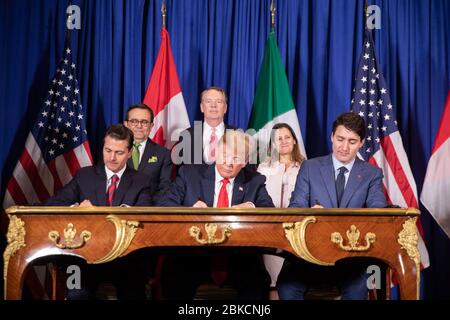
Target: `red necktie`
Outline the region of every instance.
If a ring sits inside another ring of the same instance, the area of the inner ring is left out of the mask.
[[[229,200],[228,195],[227,188],[226,188],[229,182],[229,180],[227,179],[223,179],[222,181],[221,179],[222,185],[219,193],[218,200],[216,206],[218,208],[225,208],[229,207]]]
[[[227,257],[223,255],[217,255],[213,256],[212,263],[212,271],[211,276],[214,282],[220,287],[227,277]],[[218,199],[216,206],[218,208],[225,208],[229,207],[229,202],[228,193],[226,188],[229,182],[228,178],[221,180],[222,184],[219,194]]]
[[[212,132],[210,138],[210,140],[209,145],[210,143],[209,150],[209,159],[208,159],[211,163],[216,161],[216,156],[217,140],[217,136],[215,132],[216,130],[216,128],[212,128]]]
[[[111,178],[111,182],[108,188],[106,196],[106,205],[108,206],[112,206],[113,201],[115,193],[117,187],[117,183],[119,179],[117,175],[113,175]]]

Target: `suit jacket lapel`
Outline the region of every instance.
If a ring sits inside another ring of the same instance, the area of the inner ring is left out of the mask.
[[[96,166],[96,174],[94,184],[95,182],[95,187],[96,199],[97,205],[101,206],[105,206],[106,204],[106,196],[107,178],[103,162],[101,165]]]
[[[214,203],[215,180],[215,165],[205,165],[205,170],[201,180],[201,188],[202,194],[204,197],[204,199],[199,199],[206,203],[208,207],[212,207]]]
[[[354,193],[358,188],[360,184],[364,179],[364,170],[362,170],[361,162],[363,162],[358,158],[356,158],[355,162],[349,176],[347,183],[345,187],[340,206],[341,208],[345,208],[347,207],[350,200]]]
[[[113,206],[119,206],[123,201],[125,195],[127,191],[130,187],[132,182],[132,174],[131,174],[133,169],[127,166],[119,182],[119,185],[115,192],[115,194],[113,200]],[[131,205],[133,204],[129,204],[127,205]]]
[[[231,205],[234,205],[241,204],[244,198],[244,197],[245,175],[242,170],[241,170],[236,177],[234,181],[233,191]]]
[[[152,144],[155,143],[149,139],[147,139],[146,145],[144,150],[143,153],[140,164],[139,163],[138,171],[143,171],[145,166],[145,163],[148,162],[151,154],[151,150],[153,146]]]
[[[336,193],[335,180],[334,167],[332,161],[331,155],[330,155],[323,164],[320,169],[322,178],[323,180],[332,204],[332,207],[337,207],[337,197]],[[310,205],[314,205],[312,202]]]

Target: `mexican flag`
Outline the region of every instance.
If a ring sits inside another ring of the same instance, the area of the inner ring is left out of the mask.
[[[270,131],[275,124],[284,122],[290,125],[296,134],[301,153],[306,157],[306,154],[303,141],[297,114],[291,94],[283,63],[282,63],[280,54],[276,40],[275,32],[271,30],[266,44],[264,56],[257,83],[256,91],[252,108],[252,112],[248,128],[256,129],[260,150],[261,152],[261,146],[267,146],[270,138]]]

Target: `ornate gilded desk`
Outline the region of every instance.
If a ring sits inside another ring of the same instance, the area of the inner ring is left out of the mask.
[[[26,268],[37,258],[54,255],[76,255],[85,259],[89,263],[105,263],[144,247],[189,246],[241,246],[277,248],[290,252],[307,261],[321,265],[333,265],[336,261],[348,257],[371,257],[379,259],[397,272],[401,299],[418,299],[420,275],[420,258],[417,246],[418,240],[416,221],[420,213],[415,209],[235,209],[214,209],[142,207],[124,208],[97,207],[87,208],[45,207],[11,207],[7,211],[10,221],[7,236],[8,245],[4,252],[4,267],[5,299],[21,299]]]

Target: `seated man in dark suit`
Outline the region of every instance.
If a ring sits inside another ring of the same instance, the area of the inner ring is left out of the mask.
[[[139,174],[133,169],[127,166],[127,161],[131,156],[133,137],[132,131],[119,123],[110,127],[105,134],[103,150],[103,162],[95,166],[84,167],[79,170],[73,179],[54,196],[47,201],[44,205],[53,206],[66,206],[73,205],[81,207],[96,206],[148,206],[152,204],[152,195],[156,189],[156,185],[150,182],[147,177]],[[86,284],[81,292],[70,290],[68,294],[69,298],[84,299],[95,295],[95,289],[101,279],[111,278],[117,289],[117,295],[119,299],[144,299],[145,271],[140,269],[139,261],[120,258],[110,263],[102,265],[88,266],[82,269],[83,280]],[[123,272],[128,269],[128,272]]]
[[[359,159],[357,153],[364,142],[365,134],[365,122],[358,114],[351,112],[341,114],[334,122],[332,130],[332,154],[304,161],[299,171],[289,207],[316,208],[383,208],[387,205],[383,189],[383,175],[381,169]],[[286,260],[277,281],[277,288],[281,299],[290,300],[303,299],[311,279],[322,278],[326,274],[333,273],[339,282],[342,299],[361,300],[366,300],[368,295],[367,284],[367,262],[362,261],[346,260],[336,263],[336,267],[323,267],[309,264],[300,260]]]
[[[52,206],[56,206],[79,205],[80,207],[93,206],[117,206],[121,205],[136,206],[147,206],[151,205],[152,199],[152,194],[156,186],[152,183],[144,176],[140,175],[133,169],[127,166],[127,162],[131,155],[133,143],[133,135],[131,130],[120,124],[109,127],[105,135],[103,150],[103,163],[100,163],[96,166],[90,166],[79,169],[75,177],[54,196],[47,200],[45,205]]]
[[[201,166],[197,165],[185,165],[180,168],[176,179],[167,195],[157,201],[157,205],[166,206],[187,206],[200,208],[213,207],[233,207],[237,208],[256,207],[273,207],[273,203],[265,188],[265,177],[244,168],[249,159],[251,147],[251,137],[237,130],[228,130],[219,142],[217,148],[217,160],[215,164]],[[193,299],[196,287],[212,273],[208,269],[210,261],[198,256],[188,256],[186,257],[168,258],[163,269],[162,280],[163,294],[169,299]],[[228,283],[236,288],[240,299],[265,299],[268,292],[270,279],[265,269],[260,255],[246,254],[235,254],[229,261]],[[216,283],[221,286],[223,279],[215,279]]]

